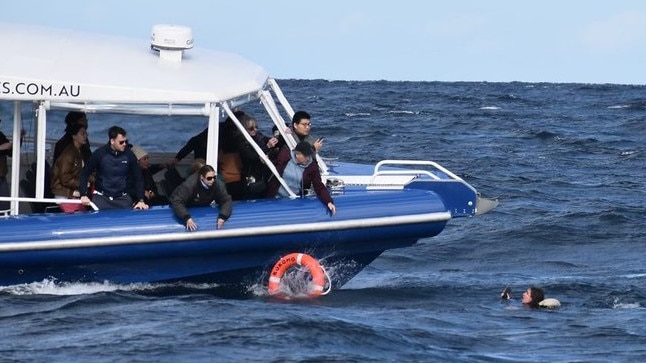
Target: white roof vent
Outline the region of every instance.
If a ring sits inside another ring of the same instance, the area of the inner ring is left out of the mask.
[[[160,59],[175,62],[181,62],[183,51],[193,47],[193,41],[192,30],[188,27],[174,25],[160,24],[158,25],[154,25],[152,30],[151,47],[154,50],[159,51]]]

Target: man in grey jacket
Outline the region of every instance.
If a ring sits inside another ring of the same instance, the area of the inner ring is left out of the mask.
[[[232,210],[232,198],[227,192],[224,183],[217,179],[215,171],[213,167],[209,165],[204,165],[199,171],[190,176],[172,192],[170,199],[171,206],[175,214],[180,220],[184,222],[187,230],[192,231],[196,230],[198,226],[192,218],[187,208],[194,206],[206,206],[215,201],[220,208],[217,223],[217,229],[221,229],[225,221],[230,217]]]

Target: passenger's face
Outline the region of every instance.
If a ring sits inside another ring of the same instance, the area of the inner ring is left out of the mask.
[[[295,124],[294,123],[294,128],[295,132],[299,135],[306,136],[310,134],[311,126],[311,120],[309,119],[301,119],[299,123]]]
[[[532,302],[531,289],[528,288],[522,295],[522,303],[525,304],[529,304]]]
[[[297,150],[294,154],[296,161],[299,164],[306,164],[310,159],[310,157],[305,155],[302,153],[298,151]]]
[[[254,123],[250,123],[252,124],[248,124],[246,127],[247,132],[253,137],[254,136],[257,134],[257,125]]]
[[[110,140],[111,147],[115,150],[123,152],[126,149],[128,141],[126,137],[122,134],[118,134],[116,138]]]
[[[210,187],[211,186],[212,186],[215,181],[216,176],[215,173],[216,172],[207,172],[207,174],[203,176],[200,176],[201,179],[204,184]]]
[[[149,166],[149,157],[148,155],[144,155],[143,157],[138,160],[138,162],[141,168],[143,169],[147,169]]]
[[[85,128],[80,128],[78,132],[74,135],[73,136],[74,141],[80,145],[85,145],[87,142],[87,132]]]

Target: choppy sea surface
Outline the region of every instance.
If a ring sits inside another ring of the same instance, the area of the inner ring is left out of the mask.
[[[232,294],[212,285],[171,285],[55,284],[50,281],[0,288],[0,362],[203,362],[258,361],[423,362],[646,362],[646,86],[533,83],[358,82],[311,80],[283,80],[278,82],[294,108],[311,112],[314,134],[326,137],[323,156],[370,163],[387,158],[435,160],[467,180],[485,196],[499,198],[501,204],[490,213],[473,218],[452,220],[438,237],[422,240],[411,248],[388,251],[344,287],[316,300],[280,301],[267,298],[257,285],[243,294]],[[145,123],[125,125],[129,139],[153,151],[177,151],[188,138],[206,125],[188,122],[151,127]],[[544,288],[546,295],[562,301],[560,310],[522,308],[519,297],[530,284]],[[90,138],[94,143],[105,139],[105,129],[120,120],[119,116],[90,115]],[[501,303],[500,292],[508,285],[515,299]],[[257,112],[261,129],[268,133],[268,119]],[[8,109],[2,109],[2,118],[9,119]],[[51,138],[61,134],[54,126]]]

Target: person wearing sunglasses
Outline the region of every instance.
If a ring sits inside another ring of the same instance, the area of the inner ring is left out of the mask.
[[[195,173],[190,176],[172,192],[170,199],[171,206],[175,215],[185,226],[187,231],[194,231],[198,229],[198,225],[189,212],[188,208],[198,206],[209,206],[214,200],[219,208],[218,218],[216,224],[216,229],[221,229],[226,220],[229,218],[232,212],[232,197],[227,193],[225,184],[221,181],[217,179],[216,173],[213,167],[207,164],[203,166]]]
[[[243,199],[255,199],[264,198],[266,193],[266,181],[272,173],[263,160],[256,151],[251,143],[241,136],[238,147],[242,165],[242,174],[245,186],[244,190]],[[266,136],[259,131],[257,122],[255,118],[245,113],[239,120],[253,141],[262,151],[266,156],[278,143],[278,138]]]
[[[109,139],[108,143],[94,151],[80,174],[79,189],[82,204],[89,205],[90,201],[88,190],[88,181],[91,175],[95,172],[95,181],[92,202],[100,209],[125,209],[129,208],[138,209],[148,209],[148,205],[144,201],[144,183],[142,174],[135,155],[128,147],[128,141],[125,130],[118,126],[112,126],[108,131]],[[133,185],[137,200],[135,204],[129,193],[129,185]]]

